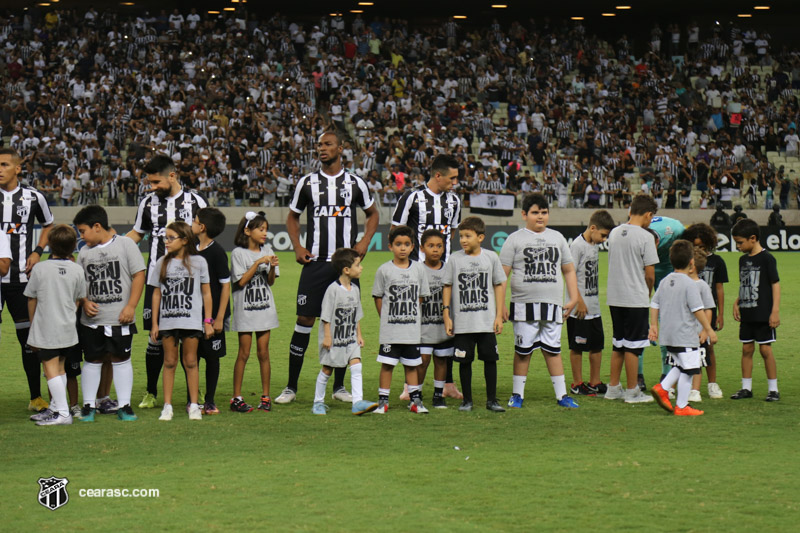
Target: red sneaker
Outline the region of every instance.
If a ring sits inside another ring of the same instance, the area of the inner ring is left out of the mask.
[[[668,391],[664,390],[660,383],[659,383],[651,388],[651,394],[658,404],[665,410],[671,413],[675,411],[669,399]]]
[[[674,414],[677,416],[696,416],[703,415],[705,411],[699,410],[694,408],[689,405],[685,406],[687,407],[682,408],[676,407],[674,410]]]

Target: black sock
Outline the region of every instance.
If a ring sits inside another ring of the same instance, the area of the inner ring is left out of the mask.
[[[219,357],[210,355],[205,357],[206,369],[206,380],[205,403],[210,404],[215,404],[215,393],[219,377],[220,367]]]
[[[344,380],[347,368],[348,367],[338,367],[334,369],[334,379],[333,390],[334,392],[344,387]]]
[[[415,390],[415,391],[409,393],[410,398],[412,401],[418,398],[421,399],[422,397],[421,390]]]
[[[436,397],[442,397],[443,395],[443,388],[441,387],[435,387],[433,396]]]
[[[472,361],[465,361],[460,363],[460,367],[459,372],[464,402],[472,402],[472,391],[471,387],[472,371]]]
[[[289,375],[287,387],[297,393],[298,387],[298,382],[304,360],[304,356],[309,343],[312,327],[302,325],[297,322],[290,344]]]
[[[496,361],[484,361],[484,373],[486,385],[487,397],[487,401],[495,401],[497,398],[497,365]]]
[[[147,392],[156,396],[158,395],[158,381],[164,360],[163,349],[163,345],[156,345],[148,342],[146,353]]]
[[[42,366],[36,354],[27,347],[27,341],[29,332],[29,328],[16,329],[16,334],[21,347],[21,352],[23,367],[27,378],[30,395],[30,399],[32,400],[41,396],[41,378]]]
[[[446,359],[447,363],[447,369],[445,382],[448,383],[454,383],[453,374],[453,366],[454,362],[452,357],[449,357]]]

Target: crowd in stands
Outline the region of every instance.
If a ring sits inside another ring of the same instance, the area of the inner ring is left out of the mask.
[[[400,19],[323,16],[313,23],[299,23],[277,13],[266,21],[234,11],[213,15],[198,12],[129,16],[111,11],[53,9],[11,13],[0,19],[0,125],[4,142],[24,155],[25,178],[57,205],[134,205],[145,190],[141,170],[153,153],[165,152],[175,159],[185,184],[205,194],[214,205],[287,205],[297,180],[316,166],[315,139],[328,127],[340,128],[349,138],[344,155],[346,166],[367,178],[381,204],[392,205],[404,189],[424,182],[429,161],[439,152],[453,153],[464,165],[459,192],[543,192],[558,207],[625,207],[638,189],[652,194],[663,208],[692,208],[739,203],[769,208],[773,201],[787,208],[797,194],[799,58],[797,50],[772,44],[770,34],[732,23],[709,28],[654,25],[649,50],[636,56],[625,34],[615,42],[600,40],[579,23],[532,19],[508,24],[460,25],[453,20],[419,27]]]

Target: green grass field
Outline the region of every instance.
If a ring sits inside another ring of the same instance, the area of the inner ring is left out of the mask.
[[[533,356],[524,409],[497,415],[478,408],[472,413],[436,410],[425,416],[409,414],[396,398],[402,387],[402,372],[395,372],[391,411],[385,416],[352,417],[348,405],[333,401],[328,417],[311,416],[314,380],[318,372],[315,329],[301,380],[298,401],[268,413],[235,414],[228,411],[190,424],[182,410],[183,377],[176,378],[176,419],[170,423],[158,422],[159,410],[136,410],[141,420],[122,424],[115,417],[98,415],[96,423],[47,428],[27,422],[27,389],[10,316],[3,315],[0,404],[2,459],[3,531],[93,530],[234,531],[287,529],[305,531],[523,531],[546,530],[789,531],[800,517],[797,494],[798,376],[800,369],[794,354],[800,308],[794,299],[800,286],[800,254],[778,253],[777,258],[782,280],[782,322],[776,346],[782,401],[766,404],[766,378],[758,355],[754,372],[754,400],[708,400],[703,386],[705,416],[689,419],[670,417],[654,404],[632,405],[579,396],[580,410],[558,408],[541,355]],[[293,254],[282,253],[282,275],[274,287],[281,323],[271,339],[273,398],[285,386],[299,266],[293,263]],[[738,328],[730,313],[737,289],[737,254],[724,254],[732,281],[726,288],[726,323],[717,348],[720,384],[727,397],[740,387]],[[364,387],[367,399],[377,399],[378,319],[368,291],[376,267],[391,257],[388,253],[372,253],[365,260],[363,307],[365,311]],[[53,512],[37,503],[38,477],[68,477],[69,504]],[[500,339],[499,396],[504,403],[511,392],[513,339],[509,324]],[[80,498],[80,488],[158,488],[160,498]],[[224,410],[230,397],[237,339],[228,334],[228,356],[223,359],[217,401]],[[144,333],[138,334],[134,346],[134,401],[137,405],[145,389]],[[254,353],[245,375],[245,397],[255,403],[261,387]],[[659,350],[650,347],[644,356],[648,386],[660,375]],[[482,407],[485,391],[479,363],[474,378],[476,406]],[[606,349],[602,376],[607,382],[610,351]],[[605,286],[605,257],[601,257],[601,291]],[[610,322],[605,309],[606,341],[610,346]],[[430,374],[424,394],[430,399],[432,384]]]

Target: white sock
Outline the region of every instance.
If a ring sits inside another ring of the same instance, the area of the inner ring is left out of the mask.
[[[409,394],[412,394],[416,392],[421,391],[421,386],[419,385],[410,385],[409,384],[408,389]]]
[[[445,386],[445,381],[434,380],[434,389],[443,389]]]
[[[513,394],[517,394],[524,399],[525,387],[528,376],[522,375],[513,375],[512,380],[512,390]]]
[[[559,400],[567,394],[566,390],[565,377],[563,374],[559,376],[551,376],[551,381],[553,385],[555,394],[557,400]]]
[[[390,389],[386,388],[388,389],[379,388],[378,392],[379,394],[379,396],[386,396],[388,397],[390,393]]]
[[[83,405],[87,404],[92,408],[96,407],[96,398],[98,389],[101,379],[102,367],[102,363],[87,362],[84,363],[81,375],[82,385]]]
[[[363,393],[362,370],[362,363],[358,363],[350,366],[351,376],[351,387],[352,403],[355,404],[363,400]]]
[[[190,409],[193,408],[199,408],[199,404],[195,403],[190,403],[189,407]]]
[[[668,390],[675,387],[680,375],[680,371],[677,367],[673,367],[666,375],[660,384],[664,390]]]
[[[327,384],[330,376],[325,374],[321,369],[317,377],[315,391],[314,403],[319,403],[324,402],[325,398]]]
[[[47,382],[51,395],[50,409],[64,417],[69,416],[69,412],[66,388],[66,375],[64,374],[48,380]]]
[[[748,390],[752,391],[752,378],[742,378],[742,388]]]
[[[679,377],[677,389],[676,402],[677,407],[682,408],[686,407],[688,404],[688,400],[692,385],[692,375],[681,373]]]
[[[771,392],[778,392],[778,389],[777,378],[775,379],[769,379],[767,380],[768,384],[768,391]]]
[[[113,379],[114,384],[117,395],[117,399],[119,408],[130,404],[133,382],[133,369],[131,359],[125,361],[112,363]]]

